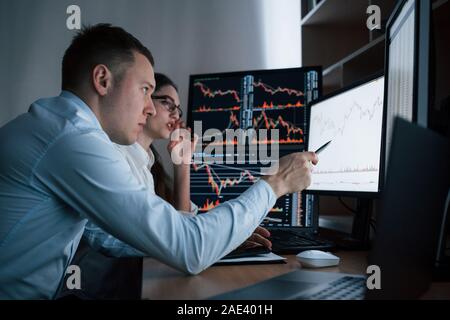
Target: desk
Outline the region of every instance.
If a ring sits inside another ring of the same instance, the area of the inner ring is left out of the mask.
[[[301,265],[296,259],[295,255],[287,256],[287,264],[281,264],[245,265],[213,266],[196,276],[188,276],[172,268],[153,259],[144,259],[142,299],[205,299],[215,295],[254,284],[263,280],[296,270],[300,269]],[[343,251],[338,253],[341,259],[341,264],[337,267],[318,269],[313,270],[359,274],[365,273],[365,269],[367,264],[367,252],[348,252]]]
[[[197,276],[188,276],[168,266],[153,259],[148,258],[144,259],[143,271],[143,277],[142,298],[153,300],[169,300],[173,299],[190,300],[204,299],[236,289],[251,285],[264,280],[296,270],[300,269],[301,265],[296,259],[295,255],[288,255],[286,264],[241,265],[217,266],[210,267]],[[352,274],[365,274],[367,263],[368,251],[340,251],[336,253],[342,260],[339,266],[330,268],[314,269],[306,269],[319,271],[349,273]],[[450,283],[434,283],[430,289],[424,296],[425,299],[450,299]]]

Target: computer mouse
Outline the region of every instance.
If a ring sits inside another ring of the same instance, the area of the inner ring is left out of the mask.
[[[299,260],[303,267],[310,268],[318,268],[334,266],[338,265],[340,261],[340,258],[328,252],[317,250],[307,250],[297,254],[297,259]]]

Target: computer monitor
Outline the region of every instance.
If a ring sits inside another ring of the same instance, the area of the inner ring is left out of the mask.
[[[344,89],[311,104],[310,109],[310,122],[308,140],[308,151],[315,151],[327,142],[331,141],[327,147],[318,155],[319,163],[313,169],[311,186],[306,190],[311,193],[348,196],[377,196],[381,190],[383,169],[382,160],[384,77],[378,75],[369,79]]]
[[[191,199],[199,208],[199,213],[204,213],[226,201],[235,198],[257,181],[261,175],[261,168],[271,165],[258,160],[250,162],[248,158],[258,152],[255,147],[268,146],[275,146],[279,148],[279,156],[294,152],[304,151],[306,135],[307,118],[305,105],[321,96],[322,72],[320,66],[299,68],[193,75],[190,78],[188,110],[188,124],[196,132],[201,131],[203,139],[199,141],[194,157],[194,162],[191,168]],[[264,222],[264,226],[289,227],[313,227],[314,221],[312,214],[311,196],[300,194],[292,194],[280,197]],[[231,152],[226,147],[234,147],[237,141],[226,136],[229,129],[255,130],[264,129],[278,129],[278,137],[272,135],[262,138],[258,131],[258,137],[250,139],[245,149],[233,148]],[[234,160],[244,154],[245,161],[227,163],[227,160]],[[222,146],[222,151],[213,148]],[[209,134],[213,129],[215,133]]]
[[[428,114],[430,99],[429,87],[430,77],[430,64],[431,0],[400,0],[388,21],[386,29],[386,58],[385,69],[386,81],[385,85],[386,121],[386,157],[385,162],[387,165],[394,121],[396,116],[424,127],[428,127]]]

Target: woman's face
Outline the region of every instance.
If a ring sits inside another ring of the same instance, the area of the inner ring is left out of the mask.
[[[175,105],[179,107],[180,103],[179,96],[175,88],[169,85],[167,85],[160,88],[152,94],[152,98],[156,111],[156,115],[148,117],[143,133],[147,135],[154,140],[157,139],[169,139],[175,124],[180,119],[178,109],[170,111]]]

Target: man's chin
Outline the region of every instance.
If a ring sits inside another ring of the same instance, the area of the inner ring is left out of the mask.
[[[139,132],[137,132],[133,134],[123,138],[122,143],[119,144],[126,145],[131,145],[135,143],[137,141]]]
[[[110,140],[114,143],[119,145],[123,145],[125,146],[134,144],[136,141],[137,140],[132,141],[134,140],[124,139],[118,139],[114,140]]]

